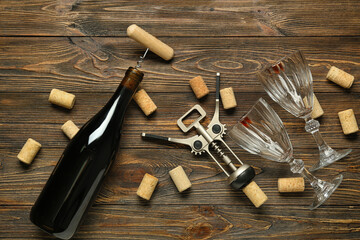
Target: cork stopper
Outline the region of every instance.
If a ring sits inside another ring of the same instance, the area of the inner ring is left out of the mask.
[[[311,114],[311,118],[315,119],[318,118],[324,114],[324,112],[315,94],[313,94],[313,110]],[[306,107],[309,107],[308,100],[307,102],[307,97],[304,97],[303,100]]]
[[[150,97],[144,89],[141,89],[135,94],[133,98],[134,100],[139,106],[145,115],[148,116],[150,115],[157,110],[157,107]]]
[[[190,188],[192,184],[191,183],[184,170],[182,167],[183,166],[179,166],[169,171],[169,174],[177,188],[179,192],[182,192]]]
[[[303,192],[305,189],[305,183],[304,178],[300,177],[296,177],[294,178],[279,178],[278,181],[278,191],[283,193],[286,192]]]
[[[261,206],[262,204],[266,202],[268,198],[265,194],[254,181],[252,181],[245,187],[242,190],[254,205],[257,208]]]
[[[354,76],[334,66],[332,66],[329,71],[326,77],[329,80],[345,88],[350,88],[352,85],[354,81]]]
[[[195,94],[197,99],[199,99],[209,94],[209,90],[206,84],[201,76],[197,76],[189,81],[189,83],[192,89]]]
[[[75,95],[56,89],[52,89],[52,90],[49,96],[49,101],[53,104],[69,109],[72,109],[74,105],[75,101]]]
[[[229,109],[233,108],[237,106],[236,99],[233,90],[233,88],[231,87],[227,88],[225,88],[220,90],[220,94],[222,102],[224,109]]]
[[[354,133],[358,131],[359,130],[355,115],[353,109],[349,109],[339,112],[338,113],[338,114],[342,128],[344,134],[346,135]]]
[[[79,130],[79,128],[70,120],[69,120],[62,125],[61,129],[68,138],[71,139],[76,135]]]
[[[158,179],[155,177],[147,173],[146,173],[143,178],[137,191],[137,195],[142,198],[149,201],[153,193],[158,182]]]
[[[30,164],[31,164],[33,160],[39,151],[41,147],[41,144],[31,138],[29,138],[17,156],[18,159],[22,162],[29,165]]]
[[[313,94],[313,110],[311,114],[311,117],[314,119],[318,118],[324,114],[324,112],[315,94]]]

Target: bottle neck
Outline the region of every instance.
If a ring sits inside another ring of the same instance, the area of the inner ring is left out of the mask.
[[[90,145],[92,142],[103,136],[107,129],[112,129],[109,131],[117,132],[121,129],[123,120],[127,107],[131,100],[137,88],[141,81],[143,76],[142,72],[134,68],[130,67],[126,72],[124,77],[122,81],[116,91],[111,98],[103,108],[93,117],[92,122],[94,122],[93,128],[95,129],[89,136],[88,144]]]
[[[139,70],[135,68],[131,67],[129,67],[126,72],[122,80],[117,89],[112,97],[108,102],[106,105],[112,105],[116,99],[120,96],[122,96],[121,101],[127,105],[131,100],[143,78],[144,74]]]
[[[139,70],[135,68],[131,67],[129,67],[126,72],[118,88],[115,93],[107,104],[108,105],[110,105],[108,107],[112,106],[115,102],[118,107],[123,105],[127,106],[130,102],[137,89],[143,78],[144,74]],[[117,102],[120,101],[120,103]]]
[[[125,87],[130,90],[134,92],[135,92],[137,88],[141,82],[143,78],[144,74],[139,70],[135,68],[131,67],[129,67],[125,74],[125,75],[120,85],[121,86]]]

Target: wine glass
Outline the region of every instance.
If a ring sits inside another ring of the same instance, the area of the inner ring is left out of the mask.
[[[313,109],[313,90],[312,83],[313,81],[311,71],[305,58],[301,51],[296,51],[296,52],[277,61],[276,64],[270,65],[257,74],[258,77],[265,90],[272,99],[291,114],[305,120],[305,130],[312,134],[318,146],[320,154],[320,160],[310,168],[310,171],[314,171],[329,165],[334,162],[348,155],[353,150],[347,149],[336,151],[329,146],[323,139],[319,131],[320,124],[318,121],[311,118],[311,113]]]
[[[329,182],[317,178],[308,171],[304,166],[304,162],[299,159],[294,159],[293,154],[293,148],[285,128],[281,119],[268,103],[264,99],[260,98],[255,104],[240,120],[229,132],[229,135],[236,143],[249,152],[253,154],[259,155],[267,159],[279,162],[286,162],[290,164],[290,168],[293,173],[298,173],[309,181],[315,192],[313,203],[310,206],[311,211],[312,210],[318,207],[327,200],[340,184],[344,176],[339,175]]]

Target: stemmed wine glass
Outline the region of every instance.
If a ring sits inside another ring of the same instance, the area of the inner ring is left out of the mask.
[[[258,77],[265,90],[272,99],[294,116],[304,119],[306,123],[305,128],[306,131],[312,134],[318,146],[320,153],[320,161],[310,168],[310,171],[314,171],[323,167],[327,166],[349,154],[353,150],[347,149],[336,151],[329,146],[323,139],[319,131],[320,125],[318,121],[311,118],[311,113],[313,109],[313,90],[312,83],[313,81],[311,72],[307,62],[301,51],[297,51],[294,53],[285,57],[273,64],[265,67],[265,69],[258,73]]]
[[[253,154],[259,155],[267,159],[279,162],[286,162],[290,164],[290,168],[293,173],[298,173],[309,181],[315,192],[314,200],[310,207],[311,210],[315,209],[325,202],[341,183],[343,176],[339,175],[329,182],[317,178],[308,171],[304,166],[304,162],[299,159],[294,159],[293,154],[293,148],[285,128],[281,119],[268,103],[264,99],[260,98],[252,108],[240,120],[229,132],[229,135],[236,143],[249,152]]]

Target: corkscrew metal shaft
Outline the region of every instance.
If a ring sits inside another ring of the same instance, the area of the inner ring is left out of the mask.
[[[185,139],[170,138],[151,134],[142,133],[142,138],[161,140],[190,146],[192,154],[199,155],[206,151],[228,178],[229,184],[238,189],[242,188],[248,184],[255,176],[255,172],[253,168],[240,160],[223,139],[223,137],[226,133],[226,125],[221,123],[219,119],[220,77],[220,73],[217,73],[216,78],[216,102],[214,115],[206,130],[200,122],[206,117],[206,113],[202,107],[197,104],[177,120],[177,124],[181,130],[185,133],[195,128],[198,134],[192,137]],[[187,127],[182,121],[195,111],[197,111],[200,116]],[[230,157],[226,155],[224,150],[220,147],[219,142],[230,152],[232,156],[241,165],[238,169],[234,164]],[[228,172],[210,150],[211,149],[214,151],[231,172]]]
[[[137,65],[135,67],[136,69],[141,68],[141,64],[146,56],[149,50],[149,48],[147,48],[144,54],[142,54],[144,55],[139,57],[141,58],[137,61]]]

